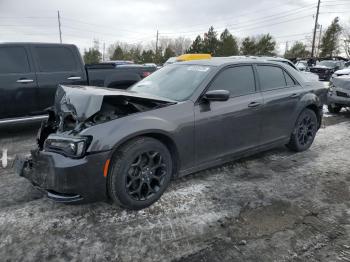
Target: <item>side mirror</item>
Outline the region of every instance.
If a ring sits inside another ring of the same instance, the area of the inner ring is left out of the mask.
[[[227,101],[229,99],[230,95],[229,91],[225,90],[211,90],[213,91],[209,91],[202,97],[206,100],[211,101]]]

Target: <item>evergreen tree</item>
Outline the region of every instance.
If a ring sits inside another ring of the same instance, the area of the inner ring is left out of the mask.
[[[154,50],[144,50],[142,53],[141,58],[141,62],[144,63],[153,63],[155,59],[155,55],[153,51]]]
[[[256,47],[256,43],[255,39],[250,37],[247,37],[243,39],[240,49],[241,54],[244,55],[256,55],[257,52]]]
[[[301,58],[306,58],[310,56],[310,52],[307,49],[306,45],[301,42],[298,41],[293,44],[293,46],[288,50],[287,50],[284,56],[284,57],[288,59]]]
[[[218,53],[219,45],[219,41],[217,38],[217,33],[214,29],[213,26],[211,26],[208,31],[209,32],[205,33],[203,43],[203,51],[204,53],[208,53],[214,56]]]
[[[217,54],[219,56],[230,56],[237,55],[239,54],[239,50],[237,41],[235,37],[230,33],[228,29],[225,29],[220,36],[220,40],[219,47]]]
[[[111,58],[109,59],[114,60],[123,60],[125,59],[124,54],[124,52],[122,48],[118,45],[115,49]]]
[[[203,51],[203,41],[200,35],[199,34],[193,42],[189,49],[185,52],[187,53],[202,53]]]
[[[168,45],[165,50],[163,58],[163,62],[167,61],[170,57],[175,57],[176,55],[171,46],[169,45]]]
[[[256,55],[265,56],[271,56],[275,55],[276,42],[275,42],[270,34],[266,34],[266,35],[261,36],[259,40],[257,41],[256,46]]]
[[[330,26],[327,29],[321,41],[321,49],[320,56],[323,57],[331,57],[338,54],[339,52],[339,38],[342,31],[342,28],[339,23],[339,19],[337,16],[332,22]]]
[[[102,58],[102,54],[97,49],[93,48],[89,48],[89,50],[84,50],[84,54],[83,57],[85,64],[93,64],[98,63],[100,62]]]

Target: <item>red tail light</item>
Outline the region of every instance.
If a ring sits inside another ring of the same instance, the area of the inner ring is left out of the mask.
[[[144,78],[150,75],[152,73],[150,72],[143,72],[142,75],[143,79]]]

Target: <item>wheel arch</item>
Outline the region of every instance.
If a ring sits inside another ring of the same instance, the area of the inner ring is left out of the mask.
[[[316,115],[318,124],[318,130],[321,126],[322,122],[322,115],[319,108],[316,104],[313,103],[308,105],[304,108],[307,109],[309,109],[313,111]]]
[[[164,132],[158,131],[149,131],[147,132],[137,133],[129,136],[120,141],[116,144],[114,146],[111,153],[110,159],[112,159],[115,154],[117,153],[119,148],[120,148],[130,141],[140,137],[149,137],[155,139],[159,141],[165,145],[169,151],[172,157],[173,165],[173,177],[176,177],[180,168],[180,161],[179,152],[176,144],[173,138],[168,134]]]

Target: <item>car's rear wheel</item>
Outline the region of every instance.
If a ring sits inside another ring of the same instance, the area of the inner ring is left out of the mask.
[[[335,113],[335,114],[340,112],[342,108],[342,106],[337,105],[333,105],[331,104],[329,105],[328,106],[328,111],[331,113]]]
[[[307,150],[312,144],[316,135],[318,127],[318,121],[315,112],[309,109],[304,109],[298,118],[291,136],[289,143],[288,142],[287,147],[294,151],[299,152]]]
[[[118,150],[113,156],[111,168],[108,175],[108,193],[113,202],[125,208],[136,210],[146,208],[158,200],[164,192],[169,184],[172,174],[172,158],[170,152],[164,144],[154,138],[146,137],[139,137],[127,143]]]

